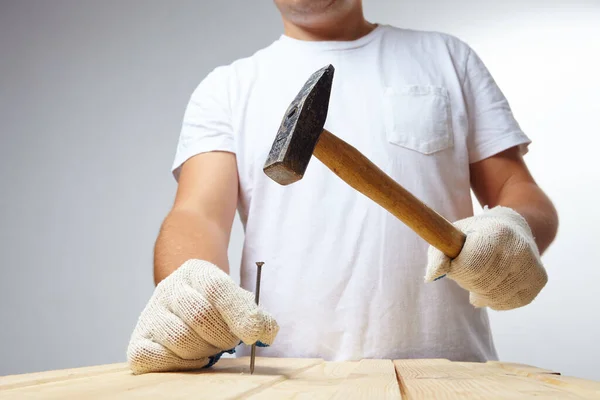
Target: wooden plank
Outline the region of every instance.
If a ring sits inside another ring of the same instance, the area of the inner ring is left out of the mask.
[[[111,364],[58,370],[33,373],[2,376],[0,378],[0,391],[15,388],[71,379],[104,374],[126,371],[129,369],[126,363]]]
[[[162,383],[173,379],[174,374],[146,374],[138,376],[133,376],[130,372],[124,371],[118,373],[106,374],[52,382],[31,386],[13,389],[5,391],[0,391],[0,399],[72,399],[117,398],[122,394],[140,387],[149,386],[156,386]]]
[[[301,359],[257,358],[255,374],[249,375],[249,358],[224,358],[211,369],[191,372],[146,374],[134,377],[125,364],[118,364],[0,377],[0,399],[164,399],[263,399],[267,398],[286,399],[401,399],[529,399],[600,399],[600,382],[562,376],[553,371],[521,364],[492,362],[486,363],[454,363],[444,359],[422,360],[363,360],[359,362],[324,362],[320,359]]]
[[[309,399],[313,400],[327,399],[331,399],[345,380],[358,366],[360,362],[325,362],[303,371],[298,374],[283,381],[249,396],[244,398],[255,400],[268,399]]]
[[[588,399],[600,399],[600,382],[581,379],[574,377],[564,376],[545,374],[547,375],[538,375],[531,377],[549,384],[554,385],[578,394],[582,397]]]
[[[545,383],[541,382],[485,364],[469,363],[453,363],[448,361],[436,360],[430,363],[425,360],[395,360],[394,364],[397,372],[401,391],[405,399],[486,399],[581,399],[579,395]]]
[[[600,382],[561,375],[560,373],[525,364],[504,362],[489,362],[489,364],[511,372],[547,383],[578,394],[584,398],[596,399],[600,399]]]
[[[363,360],[359,362],[327,362],[307,370],[282,382],[276,384],[247,398],[254,400],[263,399],[381,399],[401,399],[400,393],[393,364],[390,360]]]
[[[524,364],[507,362],[490,361],[486,363],[486,364],[508,370],[516,373],[520,375],[529,377],[530,376],[540,374],[547,374],[560,375],[560,373],[554,371],[533,366]]]
[[[376,360],[366,359],[361,361],[357,367],[340,386],[333,397],[333,399],[345,400],[350,399],[378,399],[382,400],[389,399],[402,399],[396,375],[394,365],[390,360]]]
[[[111,374],[85,377],[24,387],[0,392],[0,399],[107,399],[163,399],[167,397],[171,399],[228,399],[239,398],[247,393],[273,385],[315,365],[322,363],[320,359],[281,359],[257,357],[254,376],[249,374],[249,358],[241,358],[221,359],[212,369],[192,372],[146,374],[135,376],[128,371]]]

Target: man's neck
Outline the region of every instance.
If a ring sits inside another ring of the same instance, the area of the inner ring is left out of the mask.
[[[356,40],[368,34],[376,28],[376,24],[370,23],[361,15],[348,20],[341,21],[333,26],[313,26],[309,27],[296,25],[284,19],[283,21],[284,27],[284,34],[289,37],[300,40],[311,41],[349,41]]]

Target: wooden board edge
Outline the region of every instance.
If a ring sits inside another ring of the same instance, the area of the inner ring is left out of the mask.
[[[527,364],[513,362],[493,361],[487,361],[486,364],[504,369],[525,376],[540,374],[544,374],[561,375],[561,373],[553,370],[547,369],[542,368]]]
[[[31,373],[9,375],[0,377],[0,391],[42,384],[81,378],[98,375],[116,373],[120,373],[129,370],[128,363],[115,363],[113,364],[106,364],[94,366],[74,368],[69,368]]]

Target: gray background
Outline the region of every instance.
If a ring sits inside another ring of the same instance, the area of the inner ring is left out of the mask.
[[[124,361],[127,342],[137,318],[152,291],[152,248],[160,223],[171,205],[176,185],[169,173],[184,108],[193,88],[214,67],[248,55],[277,38],[281,32],[280,17],[271,1],[105,1],[0,1],[0,375]],[[555,201],[563,220],[557,241],[544,258],[550,273],[550,283],[534,305],[508,313],[490,312],[497,344],[502,360],[529,363],[582,377],[600,379],[600,316],[596,283],[600,280],[596,228],[600,223],[596,201],[600,180],[597,157],[600,103],[600,6],[597,1],[478,1],[474,0],[386,1],[365,0],[365,13],[371,21],[411,28],[443,31],[459,36],[478,51],[505,92],[521,124],[534,141],[527,160],[539,182]],[[229,254],[236,274],[243,234],[237,218]]]

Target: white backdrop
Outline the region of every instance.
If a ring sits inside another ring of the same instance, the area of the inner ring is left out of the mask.
[[[138,315],[152,291],[152,247],[160,223],[171,203],[175,187],[169,171],[184,107],[193,88],[212,67],[252,53],[280,35],[279,14],[270,1],[74,1],[30,2],[0,1],[0,242],[0,375],[123,361],[128,338]],[[600,316],[597,284],[600,280],[600,267],[596,253],[600,215],[595,203],[600,181],[597,151],[600,141],[600,1],[482,1],[468,0],[388,1],[365,0],[365,12],[371,21],[450,33],[468,42],[479,53],[506,94],[521,125],[533,141],[527,161],[536,178],[557,205],[562,220],[557,240],[544,258],[551,281],[535,303],[523,309],[491,315],[498,350],[503,360],[529,363],[582,377],[600,379]],[[236,274],[243,234],[236,218],[230,250],[231,263]]]

